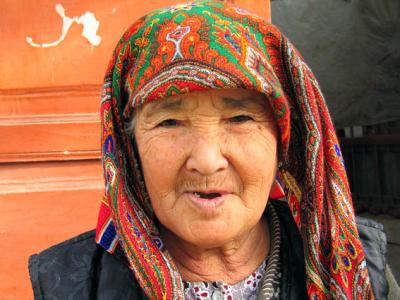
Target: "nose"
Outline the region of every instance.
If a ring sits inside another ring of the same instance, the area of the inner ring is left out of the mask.
[[[192,150],[186,162],[186,166],[187,170],[193,172],[197,172],[203,175],[211,175],[215,173],[223,170],[227,168],[229,164],[228,160],[223,154],[221,146],[221,140],[219,137],[212,134],[205,134],[201,136],[196,135],[193,139]]]

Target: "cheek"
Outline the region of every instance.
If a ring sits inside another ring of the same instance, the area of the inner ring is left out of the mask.
[[[181,169],[185,160],[185,151],[182,145],[185,142],[173,135],[166,136],[158,134],[156,135],[145,135],[138,137],[137,135],[137,141],[140,158],[147,190],[152,201],[153,206],[165,205],[169,205],[170,199],[174,199],[175,186]]]
[[[264,199],[268,196],[270,189],[275,177],[277,166],[277,139],[275,131],[268,129],[258,129],[245,136],[237,136],[235,143],[231,143],[232,152],[237,154],[232,157],[232,162],[235,168],[238,172],[243,182],[245,189],[245,196],[250,197],[256,197],[258,201],[260,197]]]
[[[267,125],[258,125],[256,130],[254,130],[253,135],[249,140],[256,151],[262,156],[267,159],[270,159],[272,154],[276,157],[277,147],[277,131],[275,127],[271,124],[267,123]]]
[[[184,142],[183,138],[179,138],[179,134],[156,134],[150,133],[137,136],[137,143],[144,173],[156,172],[160,172],[164,174],[168,174],[168,171],[172,171],[180,167],[180,158],[182,158],[184,153],[184,149],[182,146]]]

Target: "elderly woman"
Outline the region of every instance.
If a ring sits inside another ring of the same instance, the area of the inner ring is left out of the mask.
[[[360,299],[385,298],[389,289],[385,277],[384,245],[374,242],[386,238],[378,225],[364,220],[358,231],[366,238],[366,249],[374,258],[367,265],[363,248],[356,226],[349,188],[336,135],[316,79],[297,51],[277,29],[260,18],[237,7],[219,2],[194,2],[152,12],[134,23],[119,41],[106,73],[102,101],[103,164],[106,186],[94,244],[92,232],[85,234],[31,258],[30,267],[36,299],[274,299]]]

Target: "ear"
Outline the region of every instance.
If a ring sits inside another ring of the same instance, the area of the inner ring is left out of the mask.
[[[269,195],[269,199],[280,199],[285,197],[285,195],[282,187],[276,178],[271,188],[270,194]]]

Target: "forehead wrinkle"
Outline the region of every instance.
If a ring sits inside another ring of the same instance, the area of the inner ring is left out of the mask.
[[[182,99],[178,98],[173,98],[175,99],[161,99],[158,101],[153,102],[148,104],[149,106],[146,110],[146,117],[149,117],[159,112],[166,111],[174,111],[179,110],[183,107],[182,103],[183,103]]]
[[[244,109],[256,106],[258,106],[261,104],[259,99],[255,99],[254,97],[249,97],[245,96],[238,99],[234,98],[227,97],[223,97],[222,99],[225,107],[231,108],[235,108]]]

